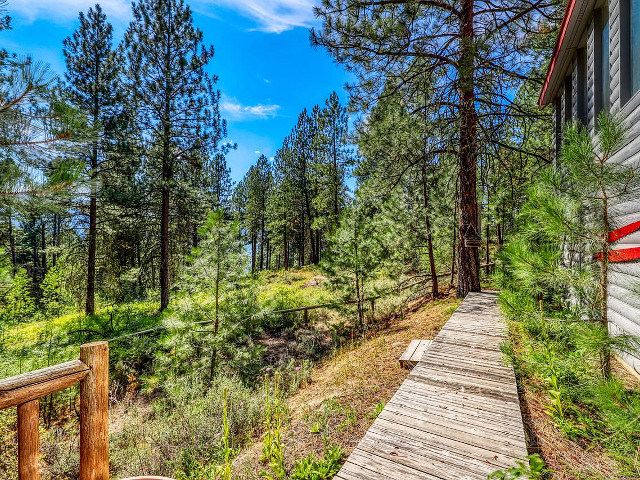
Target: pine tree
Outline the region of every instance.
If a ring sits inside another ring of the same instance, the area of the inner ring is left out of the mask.
[[[346,192],[345,177],[353,162],[353,154],[349,146],[349,134],[347,109],[341,105],[337,92],[333,92],[326,101],[318,116],[319,131],[318,135],[319,153],[315,168],[316,174],[319,178],[319,191],[314,201],[319,217],[316,221],[317,228],[322,231],[330,232],[335,229],[346,200]]]
[[[239,227],[237,223],[226,221],[223,210],[219,208],[210,213],[205,224],[200,231],[202,238],[200,245],[192,251],[190,264],[185,268],[181,278],[181,286],[189,293],[205,292],[212,295],[213,301],[213,325],[214,345],[212,349],[210,364],[210,379],[215,375],[218,345],[222,313],[231,309],[234,302],[237,298],[236,285],[245,274],[246,266],[246,257],[243,246],[239,239]]]
[[[385,235],[385,229],[379,229],[373,219],[373,208],[356,198],[350,206],[344,211],[339,226],[329,239],[329,245],[321,266],[330,278],[330,285],[342,293],[345,301],[354,301],[357,309],[357,329],[362,330],[365,325],[365,301],[372,296],[375,292],[370,283],[379,276],[379,269],[384,263],[386,258],[384,246],[385,242],[381,237]]]
[[[572,206],[571,210],[557,211],[557,217],[564,220],[562,225],[551,223],[551,227],[555,226],[563,231],[568,244],[583,244],[585,256],[599,259],[599,268],[596,276],[597,292],[594,299],[582,299],[592,306],[593,318],[599,319],[603,332],[608,332],[608,295],[611,261],[618,258],[615,252],[611,251],[609,235],[612,230],[612,213],[615,205],[631,200],[635,200],[640,192],[640,178],[637,173],[638,165],[618,163],[614,159],[615,153],[622,147],[626,134],[626,129],[620,121],[605,112],[598,117],[596,132],[596,137],[592,138],[587,128],[577,122],[566,129],[559,161],[558,174],[552,177],[556,191],[566,198],[567,203]],[[601,370],[604,377],[611,376],[610,351],[609,345],[604,343],[601,356]]]
[[[255,165],[251,166],[249,170],[237,188],[237,193],[234,197],[237,211],[241,213],[242,222],[246,230],[246,235],[251,247],[251,271],[261,270],[265,268],[269,255],[269,239],[267,209],[270,192],[273,187],[273,177],[271,164],[265,155],[260,155]],[[260,246],[258,261],[258,241]]]
[[[170,243],[171,197],[176,177],[182,172],[196,172],[202,168],[200,161],[203,153],[215,151],[220,141],[226,134],[226,124],[220,117],[218,105],[220,94],[214,88],[217,77],[210,77],[205,68],[213,56],[213,47],[203,46],[202,32],[193,26],[191,9],[181,0],[142,0],[133,4],[133,20],[130,24],[123,43],[124,65],[128,93],[137,110],[138,121],[145,138],[146,167],[160,194],[160,308],[165,309],[169,303],[170,281]]]
[[[114,114],[113,110],[118,101],[117,89],[118,68],[112,46],[112,27],[98,3],[94,8],[90,8],[86,15],[82,11],[79,15],[80,25],[76,31],[63,41],[63,51],[67,66],[66,79],[70,86],[72,98],[86,112],[90,125],[97,136],[92,142],[86,155],[87,171],[90,186],[89,201],[89,225],[87,239],[88,246],[87,263],[86,298],[85,314],[89,315],[95,312],[95,288],[99,185],[100,179],[100,172],[106,160],[105,146]]]
[[[430,117],[446,119],[439,134],[443,144],[457,156],[458,164],[455,173],[458,177],[459,193],[458,295],[463,298],[469,291],[480,291],[479,252],[475,245],[480,236],[478,221],[477,188],[477,166],[485,145],[491,145],[493,120],[499,122],[511,102],[510,96],[503,94],[528,75],[531,57],[527,55],[530,42],[525,34],[538,16],[547,17],[557,12],[557,6],[545,1],[524,2],[512,0],[496,5],[472,0],[418,2],[411,0],[399,1],[363,2],[359,0],[323,0],[322,6],[316,8],[316,15],[324,21],[322,31],[312,30],[312,43],[325,47],[340,62],[345,64],[357,76],[357,82],[351,89],[352,101],[366,111],[381,97],[389,79],[396,86],[402,85],[410,97],[423,97],[423,77],[431,78],[436,89],[431,101],[420,106]],[[458,130],[451,136],[451,126]],[[442,150],[442,146],[437,144],[434,150]]]
[[[431,293],[434,299],[439,296],[439,287],[434,244],[434,222],[443,204],[454,201],[449,191],[447,196],[438,186],[438,176],[449,164],[446,152],[435,154],[431,144],[439,142],[429,132],[437,129],[433,124],[412,111],[418,110],[415,105],[404,101],[394,85],[389,83],[385,95],[372,110],[368,120],[359,125],[358,138],[361,156],[356,171],[358,177],[376,192],[382,204],[399,187],[409,188],[415,206],[415,213],[422,218],[422,229],[414,234],[422,241],[415,247],[427,252],[428,268],[431,279]],[[425,93],[430,89],[429,85],[425,85]]]

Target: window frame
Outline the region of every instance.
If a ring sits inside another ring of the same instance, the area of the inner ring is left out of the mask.
[[[640,76],[640,47],[633,47],[632,38],[632,30],[634,27],[639,29],[638,33],[640,36],[640,25],[632,25],[632,2],[638,2],[637,7],[640,11],[640,0],[621,0],[619,16],[620,20],[619,32],[620,64],[620,89],[621,105],[628,103],[640,90],[640,80],[634,91],[633,78],[634,70],[632,61],[633,57],[637,58],[636,67],[639,71],[638,75]]]

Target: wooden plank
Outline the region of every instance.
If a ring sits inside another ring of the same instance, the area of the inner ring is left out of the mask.
[[[425,354],[431,343],[431,341],[429,340],[421,340],[420,343],[416,349],[411,359],[411,362],[416,364],[421,361],[421,360]]]
[[[404,351],[399,360],[401,368],[412,368],[411,361],[413,355],[420,344],[420,340],[414,339],[410,343],[406,350]]]
[[[407,348],[399,359],[400,365],[403,368],[410,369],[414,368],[421,359],[431,344],[431,340],[412,340]]]
[[[493,472],[507,463],[494,460],[495,456],[481,459],[462,451],[445,446],[440,445],[432,441],[426,441],[411,435],[406,435],[405,432],[399,432],[388,429],[380,429],[377,427],[372,427],[369,438],[375,441],[384,441],[385,439],[391,442],[397,442],[404,447],[397,447],[400,448],[408,447],[409,450],[417,449],[420,455],[430,458],[440,459],[443,464],[466,468],[467,472],[481,472],[484,480],[487,476],[484,471]]]
[[[418,442],[422,444],[424,448],[441,455],[445,456],[452,455],[457,459],[464,458],[467,464],[471,465],[475,462],[469,460],[476,460],[485,463],[489,463],[496,467],[494,470],[505,467],[510,467],[514,465],[513,458],[485,449],[471,445],[465,445],[458,441],[450,438],[424,432],[420,430],[410,428],[383,420],[379,422],[377,420],[371,428],[372,431],[388,436],[393,434],[407,439],[407,442]],[[451,476],[451,480],[455,478]]]
[[[109,348],[107,342],[95,342],[81,346],[80,358],[91,370],[90,374],[81,382],[80,389],[80,469],[79,480],[109,480],[109,407],[108,403],[109,399],[108,379],[109,375]]]
[[[40,443],[39,432],[39,402],[37,399],[18,405],[17,409],[18,423],[18,476],[19,480],[40,480],[39,457],[39,447]]]
[[[88,366],[79,360],[72,361],[30,372],[0,380],[0,410],[19,405],[67,388],[82,380],[89,372]]]

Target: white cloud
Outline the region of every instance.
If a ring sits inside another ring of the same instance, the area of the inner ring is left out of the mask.
[[[215,6],[222,6],[236,11],[242,15],[253,20],[257,23],[256,30],[273,33],[279,33],[297,27],[311,27],[315,22],[313,7],[319,0],[188,0],[187,3],[200,12],[217,18]],[[80,11],[86,11],[98,1],[109,18],[114,23],[128,21],[131,17],[131,0],[9,0],[8,9],[10,14],[18,15],[30,21],[43,18],[68,21],[76,19]]]
[[[220,107],[224,116],[230,119],[235,120],[263,119],[276,117],[280,107],[279,105],[271,104],[243,105],[235,98],[231,98],[224,95],[223,96],[220,103]]]
[[[29,0],[10,0],[7,6],[10,15],[18,15],[31,21],[38,19],[72,20],[77,18],[80,11],[86,12],[90,7],[94,7],[96,3],[100,3],[103,10],[112,21],[117,20],[128,20],[131,15],[131,8],[129,0]]]
[[[260,154],[261,153],[260,150],[256,150],[255,149],[254,154]]]
[[[279,33],[297,27],[303,27],[307,28],[313,25],[315,18],[313,12],[313,6],[319,1],[309,0],[194,0],[194,6],[210,6],[214,3],[237,11],[244,16],[256,21],[258,25],[257,30],[273,33]]]

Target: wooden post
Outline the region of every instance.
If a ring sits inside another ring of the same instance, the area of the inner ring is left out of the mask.
[[[80,387],[80,471],[79,480],[109,480],[109,459],[108,390],[109,353],[108,342],[95,342],[80,346],[80,360],[90,367],[91,371],[81,382]]]
[[[39,459],[39,401],[35,399],[17,406],[18,424],[18,468],[19,472],[18,476],[19,480],[40,480]]]

